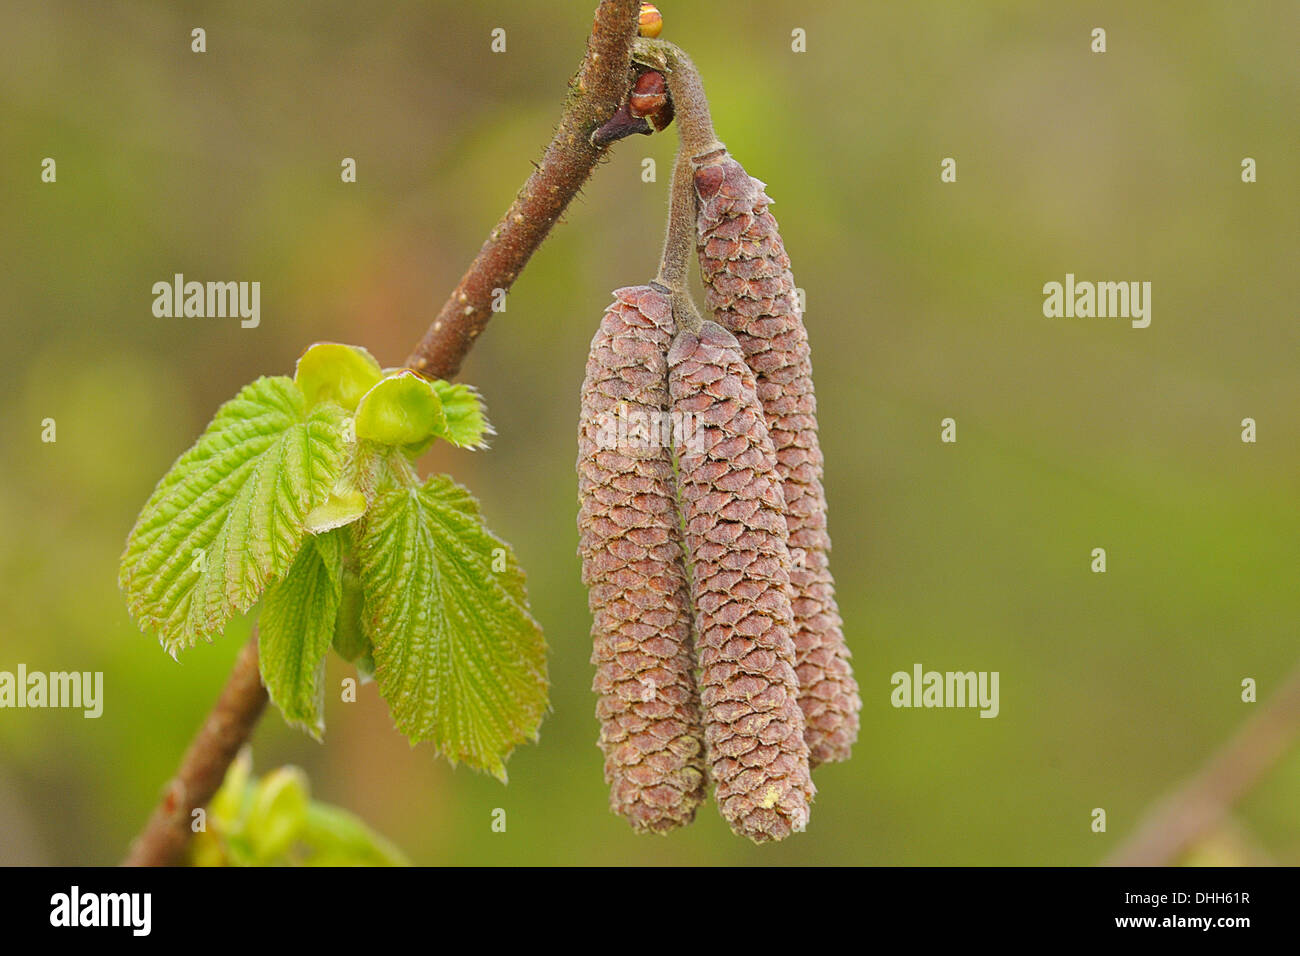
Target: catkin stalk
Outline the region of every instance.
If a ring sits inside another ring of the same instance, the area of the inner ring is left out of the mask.
[[[781,485],[753,379],[734,337],[714,322],[704,322],[697,331],[679,331],[668,354],[669,389],[677,425],[678,483],[690,559],[706,745],[720,811],[735,832],[757,841],[780,840],[805,828],[814,794],[794,666],[793,620],[789,597],[789,560]]]
[[[578,460],[580,553],[593,617],[593,655],[601,747],[612,809],[641,831],[664,832],[691,822],[707,787],[698,695],[694,681],[690,605],[674,491],[670,441],[660,426],[668,405],[666,355],[673,334],[669,296],[650,285],[618,289],[593,340],[581,395]]]
[[[790,577],[795,628],[796,668],[812,763],[847,760],[858,733],[861,702],[843,635],[828,559],[830,547],[809,345],[787,256],[762,183],[752,177],[722,148],[696,157],[697,249],[708,305],[717,321],[735,336],[754,375],[782,483],[793,566]]]

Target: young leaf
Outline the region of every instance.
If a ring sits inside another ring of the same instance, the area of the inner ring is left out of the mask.
[[[342,593],[334,636],[332,640],[333,648],[346,662],[353,663],[368,653],[371,648],[362,626],[363,598],[360,576],[353,567],[354,559],[349,555],[345,560],[341,575]]]
[[[409,861],[397,847],[381,835],[371,829],[356,816],[337,807],[312,801],[308,806],[305,827],[300,839],[313,851],[307,860],[308,865],[319,866],[410,866]]]
[[[256,786],[252,805],[244,821],[244,836],[252,848],[254,860],[258,865],[269,865],[287,853],[307,824],[309,804],[309,783],[304,772],[297,767],[287,766],[268,773]]]
[[[343,530],[313,537],[303,546],[285,578],[267,589],[259,621],[259,659],[262,683],[288,723],[300,726],[319,741],[323,733],[324,659],[334,636],[342,596]]]
[[[367,503],[364,493],[348,486],[343,482],[339,482],[329,493],[326,500],[306,515],[304,521],[305,529],[313,535],[319,535],[358,520],[365,512]]]
[[[496,434],[487,420],[481,397],[476,389],[464,384],[454,384],[441,380],[435,380],[431,383],[441,400],[447,426],[438,435],[458,447],[477,449],[486,448],[486,437]]]
[[[375,490],[389,472],[387,461],[394,449],[368,440],[347,440],[340,476],[324,500],[305,517],[305,529],[312,534],[320,534],[355,522],[363,515]]]
[[[351,813],[309,798],[309,782],[299,769],[284,766],[259,780],[251,776],[251,756],[246,746],[232,764],[221,787],[208,806],[208,826],[194,835],[190,847],[190,863],[195,866],[409,866],[409,862],[398,848]]]
[[[231,617],[250,608],[266,585],[286,573],[301,545],[305,515],[324,499],[338,477],[344,459],[342,429],[346,413],[331,401],[309,409],[302,393],[289,377],[258,378],[222,407],[196,444],[179,458],[146,503],[130,535],[121,561],[119,580],[132,615],[143,628],[156,631],[165,648],[172,654],[222,630]]]
[[[363,624],[364,598],[360,576],[356,569],[356,557],[350,552],[345,558],[342,574],[342,596],[332,645],[335,651],[346,661],[354,665],[361,683],[366,684],[373,680],[374,665],[371,645]]]
[[[364,623],[373,647],[376,680],[398,727],[414,741],[430,739],[453,764],[461,761],[505,779],[504,759],[517,744],[534,737],[547,703],[545,645],[540,628],[528,611],[523,576],[510,549],[485,528],[473,496],[444,476],[432,476],[420,487],[389,486],[376,496],[365,519],[358,552],[364,593]]]
[[[247,787],[252,777],[252,757],[251,746],[244,744],[232,762],[220,787],[207,807],[213,817],[227,821],[234,820],[243,813]]]
[[[323,341],[310,346],[298,360],[294,378],[310,406],[325,401],[334,401],[349,411],[353,411],[364,394],[383,377],[379,364],[364,348]]]
[[[430,382],[411,370],[402,370],[381,380],[364,395],[357,408],[355,430],[357,438],[391,446],[405,446],[423,442],[445,429],[446,421],[439,395]]]

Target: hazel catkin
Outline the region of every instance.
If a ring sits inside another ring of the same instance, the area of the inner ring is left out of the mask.
[[[578,444],[580,552],[592,615],[594,682],[606,781],[610,787],[610,808],[641,831],[664,832],[691,822],[707,786],[697,688],[694,679],[689,595],[674,490],[670,443],[659,430],[668,405],[666,356],[674,327],[668,296],[649,285],[618,289],[593,339],[582,389]]]
[[[696,158],[697,249],[708,305],[717,321],[735,336],[754,375],[781,478],[792,559],[791,600],[795,621],[796,668],[812,763],[847,760],[858,733],[861,702],[843,635],[828,558],[830,548],[809,345],[787,256],[762,183],[751,177],[723,148]]]
[[[698,332],[680,331],[668,353],[669,390],[678,432],[676,443],[679,490],[691,573],[706,746],[720,811],[735,832],[759,842],[782,839],[806,826],[814,793],[794,665],[793,621],[789,595],[789,560],[780,481],[752,375],[733,336],[714,322],[704,322]]]

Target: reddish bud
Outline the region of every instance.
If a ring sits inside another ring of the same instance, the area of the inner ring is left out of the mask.
[[[660,72],[651,70],[640,74],[634,84],[629,100],[632,116],[647,116],[659,109],[667,102],[668,96],[665,78]]]
[[[631,117],[645,117],[656,131],[663,131],[671,122],[674,115],[673,105],[667,89],[666,79],[661,72],[651,70],[642,73],[638,76],[629,95],[628,104]]]

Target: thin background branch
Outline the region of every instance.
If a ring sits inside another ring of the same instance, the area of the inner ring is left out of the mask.
[[[1199,840],[1227,823],[1232,807],[1244,797],[1291,748],[1300,729],[1300,667],[1296,668],[1256,715],[1190,779],[1149,811],[1134,833],[1106,862],[1114,866],[1172,866]]]

